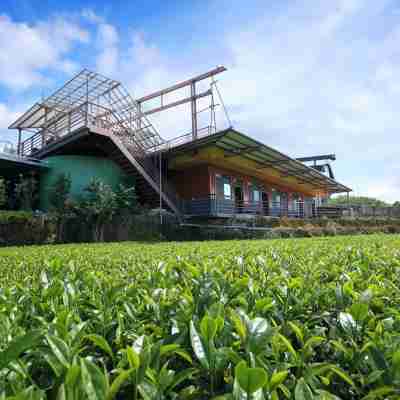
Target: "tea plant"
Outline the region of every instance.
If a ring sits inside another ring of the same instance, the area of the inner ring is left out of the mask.
[[[67,245],[0,249],[0,399],[110,400],[115,399],[244,399],[327,399],[400,399],[400,237],[376,235],[372,236],[268,241],[245,241],[147,244],[131,243]]]

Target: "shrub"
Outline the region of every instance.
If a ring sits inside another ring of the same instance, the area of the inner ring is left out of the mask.
[[[7,203],[7,192],[6,183],[5,179],[0,177],[0,209],[6,205]]]
[[[33,210],[34,206],[38,199],[38,194],[37,192],[38,188],[38,184],[36,179],[33,173],[26,177],[21,174],[20,173],[19,180],[15,186],[15,194],[19,208],[23,210]]]

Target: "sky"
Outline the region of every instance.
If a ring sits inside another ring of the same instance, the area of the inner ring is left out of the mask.
[[[122,82],[135,98],[222,65],[228,69],[217,77],[219,89],[234,128],[294,157],[335,153],[337,158],[333,165],[337,180],[353,189],[355,195],[373,196],[391,202],[400,200],[399,114],[400,90],[400,2],[388,0],[276,0],[152,1],[148,1],[2,0],[0,4],[0,140],[14,141],[16,134],[6,127],[35,102],[49,95],[84,67]],[[188,132],[190,128],[188,107],[155,116],[152,120],[161,136],[168,139]],[[219,107],[217,128],[224,129],[228,123]]]

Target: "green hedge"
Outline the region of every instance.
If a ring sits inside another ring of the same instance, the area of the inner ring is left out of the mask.
[[[160,226],[158,216],[143,214],[144,215],[118,216],[105,229],[105,241],[149,241],[172,240],[178,241],[199,240],[257,239],[295,237],[308,237],[384,233],[400,233],[400,219],[376,218],[341,219],[331,220],[326,218],[309,220],[279,218],[261,219],[243,222],[234,228],[223,228],[214,220],[215,226],[203,226],[179,226],[173,218],[167,219],[165,224]],[[0,211],[0,246],[54,243],[56,235],[55,220],[51,214],[39,214],[23,211]],[[87,222],[71,217],[64,226],[63,243],[91,242],[93,236]],[[235,225],[241,221],[223,221],[228,225]],[[251,230],[251,226],[258,228],[266,228]]]
[[[52,243],[53,240],[54,232],[54,226],[51,220],[47,215],[24,211],[0,211],[0,245],[17,245]]]

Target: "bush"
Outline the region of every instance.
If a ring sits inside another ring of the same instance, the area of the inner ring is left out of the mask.
[[[55,227],[51,219],[47,216],[43,214],[35,214],[31,212],[23,211],[0,211],[0,245],[18,245],[51,243],[54,239]]]
[[[36,203],[38,199],[38,192],[37,194],[38,187],[38,183],[33,173],[30,176],[26,177],[21,174],[19,177],[19,182],[15,186],[15,194],[17,201],[19,209],[25,210],[30,211],[28,210],[33,210]]]
[[[6,205],[7,203],[7,196],[6,183],[5,179],[0,177],[0,209]]]

